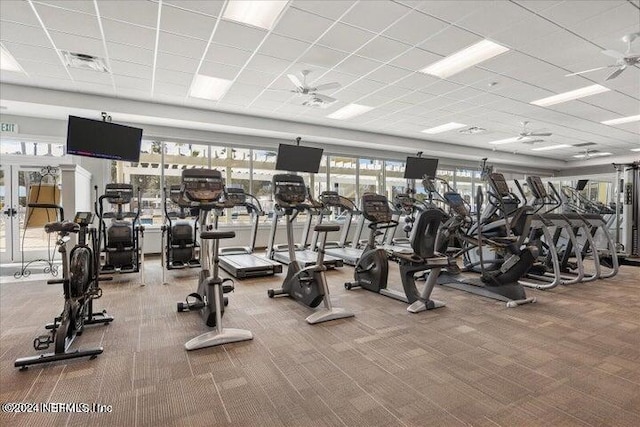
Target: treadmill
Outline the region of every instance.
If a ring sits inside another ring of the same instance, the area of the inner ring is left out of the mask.
[[[293,192],[304,192],[309,203],[299,204],[287,220],[287,229],[290,230],[293,222],[299,213],[303,211],[307,211],[308,215],[313,215],[313,211],[319,207],[319,204],[311,199],[309,195],[308,190],[301,181],[289,180],[274,180],[273,184],[274,194]],[[279,245],[275,244],[276,235],[278,222],[281,217],[287,217],[286,210],[282,208],[276,203],[274,207],[268,247],[267,248],[267,258],[281,263],[287,265],[291,262],[288,250],[288,245]],[[313,250],[309,249],[303,244],[295,244],[295,251],[296,261],[303,264],[305,267],[315,265],[316,263],[318,254]],[[340,267],[344,264],[342,259],[326,254],[323,261],[324,265],[329,269]],[[303,230],[303,242],[308,234],[308,230]],[[308,217],[305,229],[311,225],[311,221]],[[286,177],[289,175],[278,175],[278,177]],[[302,185],[303,189],[299,188]]]
[[[255,245],[259,221],[259,217],[264,214],[258,200],[253,195],[245,193],[243,189],[239,188],[226,188],[225,195],[225,204],[230,207],[246,207],[247,210],[251,217],[251,232],[250,245],[241,247],[227,247],[219,249],[219,265],[222,269],[236,278],[240,279],[252,277],[261,277],[274,275],[282,272],[282,264],[263,257],[253,253]],[[254,202],[247,201],[247,198],[251,198]]]
[[[340,195],[334,191],[323,191],[319,197],[324,207],[329,208],[335,207],[346,210],[346,214],[343,225],[340,240],[332,243],[328,242],[325,245],[325,254],[342,259],[345,264],[352,266],[356,265],[363,252],[363,249],[351,247],[347,246],[347,239],[351,224],[352,219],[354,214],[361,214],[354,203],[349,199]],[[315,247],[318,237],[316,232],[312,239],[312,247]],[[318,223],[322,222],[324,211],[319,215]]]

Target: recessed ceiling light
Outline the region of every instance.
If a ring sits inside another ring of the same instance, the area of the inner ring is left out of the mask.
[[[542,147],[532,148],[531,151],[545,151],[571,147],[571,145],[565,144],[557,144],[559,145],[554,145]]]
[[[287,4],[289,0],[230,0],[227,5],[223,14],[223,18],[270,30],[273,26],[276,20]]]
[[[502,139],[500,140],[490,141],[489,144],[496,145],[500,145],[509,143],[514,142],[526,142],[531,140],[531,138],[527,137],[522,138],[520,137],[511,137],[513,138]]]
[[[373,109],[373,107],[357,104],[350,104],[326,116],[328,118],[342,120],[346,120],[365,113]]]
[[[615,125],[627,123],[636,121],[640,121],[640,115],[634,115],[636,116],[631,116],[614,119],[603,121],[600,123],[607,125]]]
[[[0,69],[8,71],[19,72],[26,74],[24,70],[13,56],[4,46],[0,44]]]
[[[421,70],[421,72],[442,78],[446,78],[489,59],[510,50],[508,48],[493,42],[485,39],[477,43],[440,60]]]
[[[607,156],[613,154],[609,152],[596,152],[594,153],[587,153],[575,155],[572,157],[577,158],[594,157],[603,156]]]
[[[197,74],[190,91],[190,97],[214,100],[219,100],[226,94],[232,83],[232,81],[224,79]]]
[[[596,84],[570,91],[533,101],[530,104],[541,106],[549,106],[585,97],[608,91],[610,90],[609,88]]]
[[[631,149],[631,151],[636,152],[640,152],[640,148],[634,148],[636,149]]]
[[[466,124],[462,124],[454,122],[451,122],[446,124],[423,130],[421,132],[429,134],[435,134],[462,128],[467,126]]]

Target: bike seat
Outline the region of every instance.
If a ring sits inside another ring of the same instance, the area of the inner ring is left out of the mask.
[[[59,222],[53,222],[45,224],[44,228],[46,233],[52,233],[56,232],[61,233],[69,233],[78,232],[80,228],[79,224],[69,221],[61,221]]]
[[[332,232],[341,230],[339,225],[329,224],[319,224],[314,227],[314,231],[321,232]]]
[[[200,238],[203,239],[209,239],[216,240],[234,238],[235,236],[235,232],[233,231],[225,231],[216,230],[212,231],[202,231],[200,234]]]

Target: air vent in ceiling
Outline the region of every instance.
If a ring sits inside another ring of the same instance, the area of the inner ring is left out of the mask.
[[[464,134],[478,134],[486,132],[486,129],[484,128],[473,126],[475,127],[471,127],[464,129],[459,130],[458,132]]]
[[[577,147],[584,147],[596,145],[598,144],[592,142],[588,142],[586,143],[575,144],[572,146]]]
[[[61,50],[60,52],[64,59],[66,65],[71,68],[83,69],[101,72],[110,72],[105,63],[103,58],[93,56],[85,54],[77,53],[66,51]]]

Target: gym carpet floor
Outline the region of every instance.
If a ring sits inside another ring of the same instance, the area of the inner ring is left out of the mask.
[[[1,413],[0,424],[7,426],[204,426],[223,425],[246,426],[468,426],[640,426],[640,268],[623,266],[617,278],[542,291],[528,290],[539,302],[510,309],[502,303],[458,291],[437,287],[433,296],[448,303],[445,308],[417,314],[407,313],[405,304],[364,290],[346,291],[342,284],[352,277],[352,267],[327,273],[334,304],[353,310],[357,317],[311,326],[303,320],[311,311],[288,298],[267,299],[266,290],[279,284],[283,277],[238,281],[223,321],[226,326],[251,329],[255,340],[189,352],[182,347],[186,341],[207,330],[197,313],[176,313],[176,303],[195,290],[197,270],[169,272],[170,284],[161,285],[159,260],[146,259],[147,286],[141,287],[133,275],[130,282],[103,282],[104,295],[95,305],[116,317],[112,325],[89,326],[73,346],[81,349],[102,345],[106,351],[95,360],[79,359],[47,365],[35,365],[22,373],[12,365],[16,358],[35,354],[31,342],[62,308],[61,288],[40,282],[2,283],[0,313],[0,402],[27,402],[98,403],[112,406],[111,413]],[[389,282],[400,284],[397,268],[393,265]]]

